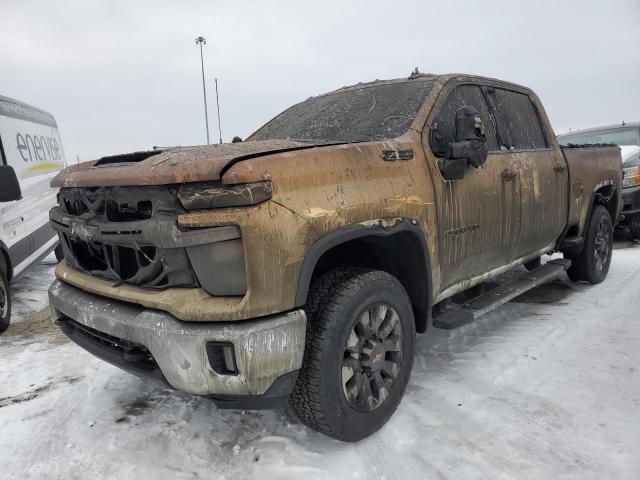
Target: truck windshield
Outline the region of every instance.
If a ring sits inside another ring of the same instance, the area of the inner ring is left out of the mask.
[[[631,145],[640,145],[640,127],[619,127],[619,128],[564,135],[558,138],[560,145],[575,144],[602,144]]]
[[[434,83],[435,79],[429,78],[420,78],[403,82],[383,84],[364,85],[360,88],[342,90],[309,99],[293,106],[270,121],[248,138],[248,140],[289,139],[307,141],[351,142],[380,140],[398,137],[408,130]]]

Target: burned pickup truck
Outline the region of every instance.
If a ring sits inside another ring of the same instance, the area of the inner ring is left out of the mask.
[[[359,84],[306,100],[281,113],[241,143],[166,149],[104,158],[65,169],[51,183],[60,188],[59,205],[49,214],[65,252],[48,295],[56,322],[72,340],[99,357],[137,375],[151,377],[179,390],[210,397],[223,408],[261,408],[286,400],[305,424],[337,439],[353,441],[366,437],[386,423],[402,399],[412,368],[416,333],[459,327],[533,287],[567,272],[573,280],[597,283],[605,279],[611,261],[613,225],[620,219],[622,170],[618,146],[560,147],[538,97],[528,88],[497,80],[463,75],[436,76],[415,73],[408,78]],[[524,263],[520,279],[503,286],[489,280]],[[565,257],[542,263],[540,257],[551,252],[562,252]]]

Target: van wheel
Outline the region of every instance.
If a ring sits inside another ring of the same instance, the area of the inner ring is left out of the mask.
[[[61,244],[60,243],[55,247],[54,252],[55,256],[58,262],[61,262],[64,258],[64,252]]]
[[[405,290],[398,280],[387,272],[359,269],[338,269],[318,277],[312,284],[307,305],[307,332],[304,361],[295,387],[290,396],[289,403],[299,418],[308,426],[338,440],[357,441],[370,435],[383,426],[397,408],[405,392],[412,370],[415,341],[415,323],[411,303]]]
[[[11,299],[9,285],[6,274],[0,266],[0,333],[4,332],[8,327],[10,322],[11,312]]]
[[[567,257],[572,259],[572,265],[567,271],[570,278],[575,281],[585,281],[594,284],[602,282],[607,276],[610,266],[613,249],[613,227],[610,215],[604,206],[598,204],[594,209],[588,224],[582,251],[578,255]]]

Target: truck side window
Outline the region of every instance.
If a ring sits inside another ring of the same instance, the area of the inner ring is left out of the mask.
[[[455,115],[457,110],[464,106],[471,106],[477,109],[484,124],[487,141],[487,149],[490,151],[500,150],[496,135],[494,121],[490,113],[481,90],[477,85],[460,85],[451,92],[438,112],[431,126],[430,139],[430,145],[432,150],[436,156],[443,157],[449,144],[455,141]]]
[[[536,149],[547,148],[548,144],[536,108],[527,94],[499,88],[486,87],[487,98],[497,123],[499,142],[504,149]]]

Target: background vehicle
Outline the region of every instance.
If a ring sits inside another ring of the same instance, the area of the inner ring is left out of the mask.
[[[11,301],[9,291],[9,283],[24,274],[28,267],[50,253],[59,242],[48,221],[48,211],[56,202],[56,191],[49,186],[49,182],[66,164],[56,121],[51,114],[13,99],[0,96],[0,332],[8,328],[11,312]]]
[[[558,140],[561,145],[576,144],[615,144],[620,146],[622,152],[623,172],[624,177],[622,194],[623,200],[623,212],[624,218],[621,224],[627,226],[631,235],[635,239],[640,239],[640,122],[623,123],[622,125],[612,125],[581,130],[564,134],[558,136]]]
[[[412,373],[415,333],[461,326],[533,287],[567,272],[573,279],[599,283],[607,276],[612,252],[612,230],[620,215],[622,174],[619,147],[560,148],[539,99],[530,89],[498,80],[462,75],[437,76],[414,73],[409,78],[360,84],[309,99],[286,110],[241,143],[170,149],[109,157],[68,168],[51,182],[60,189],[60,205],[50,212],[66,258],[59,265],[48,295],[58,324],[70,338],[94,354],[132,373],[156,378],[180,390],[212,397],[220,406],[254,408],[287,398],[304,423],[333,437],[351,442],[367,436],[382,426],[398,406]],[[533,270],[507,285],[490,284],[486,281],[524,263]],[[539,265],[540,255],[560,250],[567,258]]]

